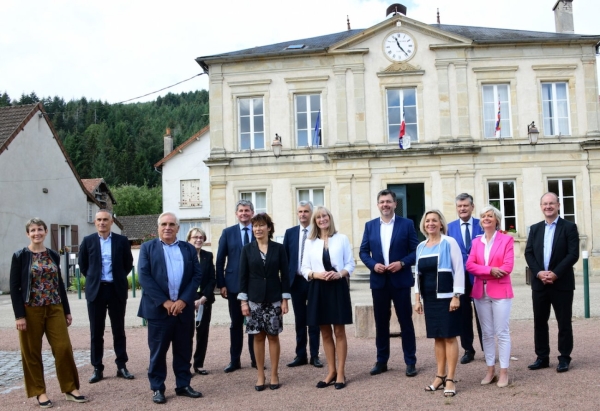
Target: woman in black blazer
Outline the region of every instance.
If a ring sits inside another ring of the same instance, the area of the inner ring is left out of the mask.
[[[251,223],[255,240],[243,247],[240,258],[240,292],[237,297],[241,302],[242,314],[247,317],[247,325],[246,332],[254,335],[254,350],[256,358],[258,377],[255,387],[256,391],[263,391],[266,387],[264,368],[265,356],[265,339],[269,339],[269,349],[271,364],[270,390],[274,390],[279,388],[278,366],[280,354],[280,347],[278,334],[283,331],[283,314],[288,313],[288,300],[291,298],[287,256],[283,245],[272,241],[274,225],[270,217],[265,213],[260,213],[252,218]]]
[[[209,333],[212,310],[212,305],[215,301],[214,292],[216,282],[215,267],[213,261],[213,253],[201,249],[206,239],[206,234],[201,228],[191,228],[187,235],[186,241],[194,245],[197,251],[202,273],[202,277],[195,302],[195,309],[199,310],[202,305],[202,312],[201,321],[195,321],[196,347],[193,359],[193,368],[196,373],[202,375],[206,375],[209,373],[204,368],[204,362],[206,355]],[[192,332],[192,340],[194,334]]]

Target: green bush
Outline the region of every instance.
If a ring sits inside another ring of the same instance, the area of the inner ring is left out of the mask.
[[[130,273],[127,277],[128,284],[128,288],[131,289],[132,289],[132,276]],[[136,274],[136,289],[141,289],[141,287],[139,283],[139,278]]]
[[[77,292],[77,278],[75,275],[71,280],[71,286],[69,287],[69,291]],[[80,278],[79,282],[81,287],[81,291],[85,289],[86,278],[85,277],[81,275]]]

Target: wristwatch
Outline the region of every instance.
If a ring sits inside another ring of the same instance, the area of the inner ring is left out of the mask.
[[[459,298],[461,298],[459,297],[463,294],[459,293],[454,293],[454,297]]]

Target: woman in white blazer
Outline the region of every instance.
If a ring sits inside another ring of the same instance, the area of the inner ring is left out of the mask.
[[[349,241],[345,235],[337,233],[332,216],[328,209],[324,207],[317,207],[313,214],[311,225],[312,229],[307,239],[302,256],[302,274],[310,282],[309,286],[307,310],[307,325],[319,325],[323,341],[323,345],[328,365],[328,373],[325,379],[317,383],[317,388],[324,388],[333,384],[337,390],[344,388],[346,383],[345,374],[345,364],[347,353],[347,340],[345,330],[345,324],[352,324],[352,310],[349,289],[349,277],[353,271],[355,266]],[[333,337],[335,333],[335,344]]]

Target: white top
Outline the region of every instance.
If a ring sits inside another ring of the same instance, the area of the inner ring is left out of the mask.
[[[301,270],[302,260],[302,242],[304,235],[304,230],[307,230],[306,233],[307,238],[308,236],[311,231],[311,227],[310,225],[305,228],[300,225],[299,228],[300,228],[299,233],[299,242],[298,255],[297,274],[301,275],[302,274]],[[305,241],[309,241],[308,239]],[[291,272],[290,275],[292,274]]]
[[[488,244],[486,237],[485,239],[485,235],[484,233],[481,237],[481,242],[485,245],[484,254],[484,262],[487,267],[488,263],[488,262],[492,246],[493,246],[497,231],[495,231],[491,239]]]
[[[351,275],[355,267],[355,263],[352,254],[352,250],[348,239],[345,235],[337,233],[328,239],[328,244],[331,263],[334,269],[338,272],[344,269]],[[318,238],[313,240],[306,239],[304,255],[302,263],[302,275],[308,280],[308,276],[311,271],[320,272],[326,271],[323,265],[323,257],[324,241]]]
[[[384,259],[384,265],[387,266],[390,264],[389,259],[389,250],[391,242],[395,220],[395,214],[389,223],[384,222],[380,217],[380,236],[382,248],[382,251]]]

